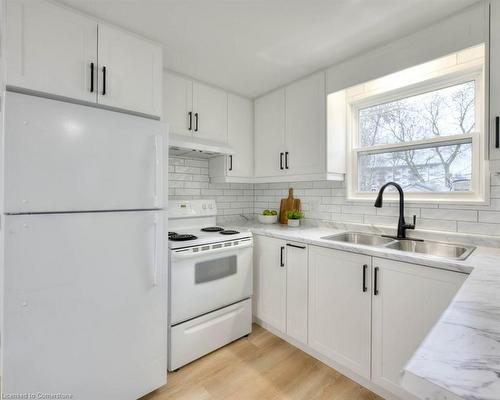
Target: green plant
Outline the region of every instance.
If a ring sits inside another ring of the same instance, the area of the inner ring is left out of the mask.
[[[287,218],[290,219],[294,220],[303,218],[304,214],[300,210],[296,209],[295,209],[287,212]]]
[[[271,210],[267,209],[262,212],[262,215],[267,216],[274,216],[278,215],[277,211],[275,210]]]

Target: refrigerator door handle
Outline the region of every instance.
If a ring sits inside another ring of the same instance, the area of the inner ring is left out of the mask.
[[[161,240],[160,236],[161,230],[161,225],[157,214],[154,219],[154,242],[153,265],[153,286],[156,287],[158,286],[158,274],[159,268],[158,264],[161,258],[158,253],[159,251],[159,245]]]
[[[162,184],[163,176],[162,178],[163,170],[162,166],[163,162],[163,154],[162,150],[163,146],[163,137],[160,135],[156,135],[154,138],[155,163],[154,168],[154,203],[156,207],[161,207],[162,193]]]

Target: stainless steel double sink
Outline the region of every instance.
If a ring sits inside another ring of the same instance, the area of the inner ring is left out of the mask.
[[[464,245],[433,241],[425,241],[408,239],[400,240],[379,235],[357,232],[346,232],[344,233],[323,237],[322,239],[334,241],[368,246],[381,247],[396,250],[407,253],[415,253],[456,260],[465,260],[477,247]]]

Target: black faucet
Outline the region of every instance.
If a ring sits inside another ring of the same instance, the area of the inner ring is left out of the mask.
[[[406,229],[415,229],[416,221],[416,215],[413,216],[413,224],[406,224],[404,216],[404,193],[400,185],[394,182],[388,182],[381,187],[374,205],[375,207],[380,208],[382,207],[383,199],[383,193],[386,188],[391,185],[397,189],[399,193],[399,218],[396,238],[400,240],[406,239]]]

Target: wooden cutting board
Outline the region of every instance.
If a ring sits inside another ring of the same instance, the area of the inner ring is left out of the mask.
[[[297,199],[293,197],[293,188],[289,188],[289,194],[288,198],[281,199],[280,208],[279,218],[279,222],[282,224],[287,224],[288,220],[287,216],[287,212],[296,209],[300,210],[300,199]]]

